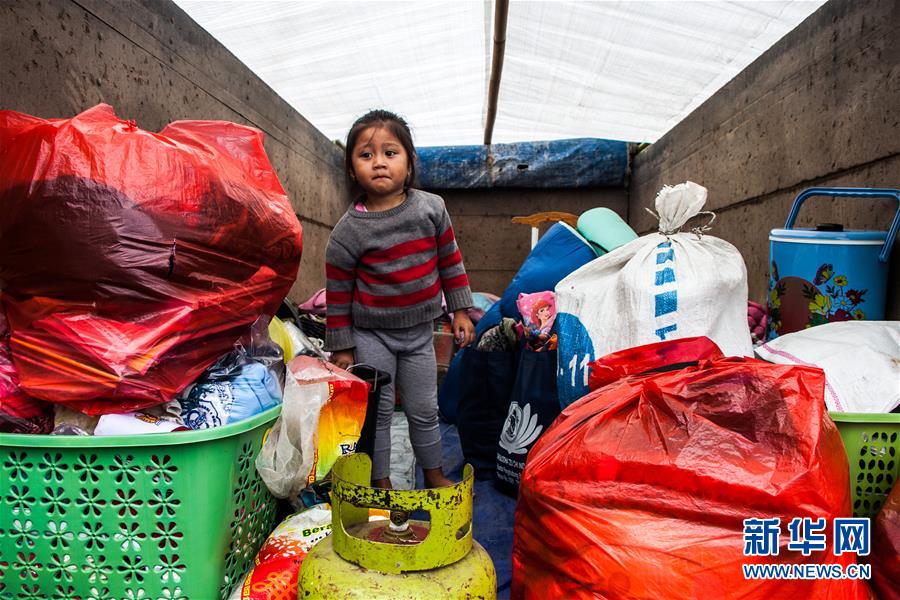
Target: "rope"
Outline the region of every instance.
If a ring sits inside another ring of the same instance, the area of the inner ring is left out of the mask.
[[[716,218],[716,213],[709,211],[701,211],[693,216],[702,215],[707,215],[711,216],[710,220],[706,223],[690,229],[690,232],[697,235],[698,239],[702,239],[702,235],[712,229],[712,225]],[[681,231],[681,227],[674,230],[668,231],[659,230],[660,233],[667,237],[671,236],[680,232]],[[648,207],[644,207],[645,210],[660,222],[661,220],[660,216]]]

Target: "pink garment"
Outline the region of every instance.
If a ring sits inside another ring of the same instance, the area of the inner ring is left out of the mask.
[[[326,292],[325,287],[319,290],[303,303],[298,306],[298,310],[304,313],[316,315],[326,315]]]
[[[550,334],[556,315],[555,293],[548,291],[528,294],[520,293],[517,302],[517,306],[522,316],[523,325],[531,335]]]
[[[766,307],[763,306],[751,300],[748,300],[748,323],[751,333],[751,337],[754,344],[765,342],[766,336],[767,320]]]
[[[517,300],[517,306],[522,317],[522,324],[527,347],[536,351],[549,342],[547,350],[555,349],[556,337],[552,330],[556,315],[555,293],[551,291],[545,291],[530,294],[520,293]]]
[[[355,210],[362,212],[368,212],[368,211],[363,201],[357,201],[354,206]]]
[[[499,301],[499,297],[488,293],[476,292],[472,294],[474,306],[468,308],[467,313],[473,324],[477,325],[486,312],[495,302]],[[442,309],[444,313],[452,322],[454,318],[454,313],[449,312],[445,297],[442,292]]]

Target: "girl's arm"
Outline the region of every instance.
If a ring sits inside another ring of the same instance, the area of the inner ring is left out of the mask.
[[[448,310],[454,313],[452,328],[459,346],[465,347],[474,341],[475,331],[466,309],[473,305],[472,295],[461,254],[456,241],[449,215],[444,206],[438,232],[438,269]]]
[[[452,325],[452,329],[454,333],[455,340],[460,347],[466,347],[474,341],[475,337],[475,328],[470,318],[469,318],[467,309],[463,309],[455,311]]]
[[[326,334],[325,349],[332,352],[351,350],[354,346],[352,331],[351,305],[356,276],[356,257],[343,245],[332,237],[328,243],[326,250]]]
[[[447,305],[448,311],[454,313],[473,306],[472,296],[462,257],[456,241],[449,215],[444,207],[438,230],[437,246],[439,274]]]

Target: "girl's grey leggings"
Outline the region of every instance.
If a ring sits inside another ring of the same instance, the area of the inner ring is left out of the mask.
[[[399,393],[409,425],[410,438],[418,464],[425,469],[441,467],[442,453],[438,418],[436,364],[433,343],[433,322],[428,322],[408,328],[394,329],[370,329],[354,328],[355,362],[372,366],[391,375],[391,384],[382,387],[378,411],[373,460],[372,479],[389,478],[391,448],[390,431],[395,402],[395,386]]]

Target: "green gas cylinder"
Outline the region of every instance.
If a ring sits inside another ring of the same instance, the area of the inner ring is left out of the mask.
[[[455,485],[429,490],[386,490],[369,487],[371,462],[366,454],[353,454],[339,458],[333,467],[332,508],[332,535],[316,545],[303,561],[298,581],[298,600],[375,599],[496,599],[496,574],[490,556],[472,537],[472,522],[474,473],[470,464],[465,467],[463,480]],[[391,510],[391,520],[369,521],[370,507]],[[430,521],[407,520],[405,516],[416,509],[429,512]]]

